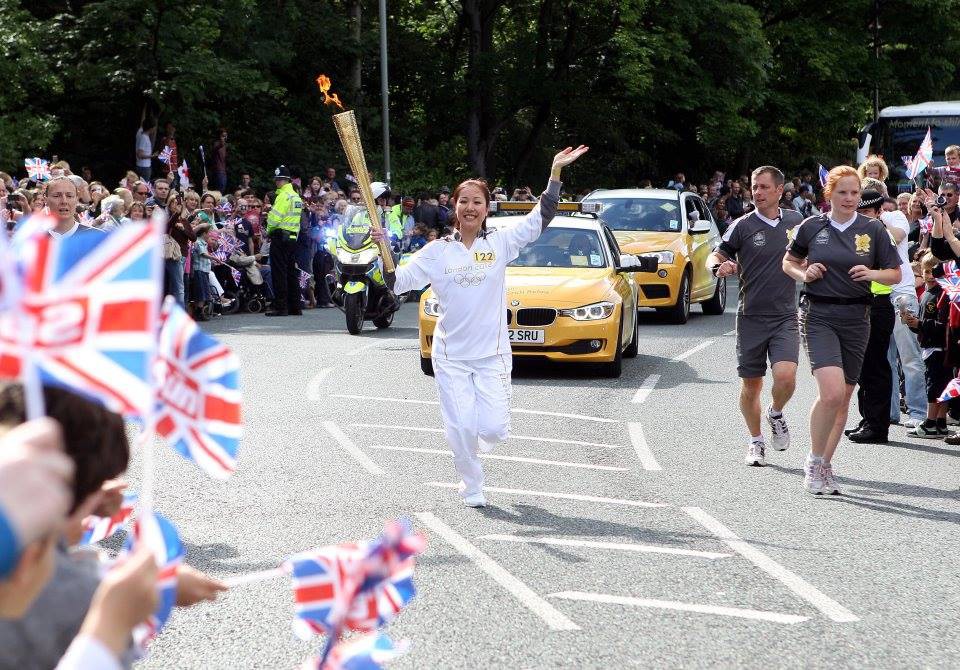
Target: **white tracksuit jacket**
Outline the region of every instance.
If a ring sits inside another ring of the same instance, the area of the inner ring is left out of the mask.
[[[506,318],[505,272],[507,264],[516,259],[522,248],[536,240],[555,215],[561,184],[551,180],[536,207],[516,225],[508,228],[490,228],[478,237],[469,250],[459,239],[459,234],[431,242],[415,254],[405,267],[397,267],[394,291],[400,293],[430,285],[439,303],[440,313],[432,345],[432,360],[447,440],[453,452],[455,465],[462,478],[461,494],[465,497],[481,493],[484,474],[477,453],[478,449],[489,451],[494,443],[505,440],[509,433],[509,407],[512,361]]]

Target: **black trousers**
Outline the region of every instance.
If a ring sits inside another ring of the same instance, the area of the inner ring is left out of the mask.
[[[859,412],[866,425],[881,433],[887,434],[890,422],[890,400],[892,393],[892,371],[887,358],[887,354],[894,326],[895,314],[889,295],[874,296],[870,314],[870,333],[861,370],[857,395]]]
[[[301,313],[301,293],[299,283],[299,275],[296,263],[296,254],[297,244],[295,234],[292,239],[289,234],[281,230],[270,233],[270,261],[274,298],[272,305],[273,310],[281,312]]]

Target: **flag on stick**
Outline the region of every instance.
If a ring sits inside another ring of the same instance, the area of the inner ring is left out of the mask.
[[[818,174],[821,188],[825,187],[828,178],[829,172],[822,164],[818,164]]]
[[[234,472],[242,430],[238,359],[232,350],[201,330],[172,297],[168,296],[163,304],[159,345],[157,356],[157,434],[165,438],[175,451],[195,463],[213,478],[224,479]]]
[[[173,148],[170,146],[165,146],[157,156],[158,160],[162,162],[167,165],[169,171],[173,171],[174,167],[171,163],[173,156]]]
[[[99,542],[111,536],[123,527],[131,517],[137,501],[137,495],[132,492],[125,492],[121,506],[117,513],[109,517],[89,516],[83,520],[83,533],[79,542],[82,546]]]
[[[907,173],[907,178],[913,180],[926,168],[932,165],[933,155],[933,149],[931,131],[929,126],[927,132],[918,150],[916,155],[910,163]]]
[[[955,302],[960,302],[960,275],[951,273],[936,279],[937,283],[943,288],[944,292],[950,301]]]
[[[51,173],[48,161],[37,157],[25,159],[24,164],[29,178],[36,181],[46,181],[50,179]]]
[[[947,402],[955,398],[960,397],[960,378],[950,381],[938,399],[939,402]]]

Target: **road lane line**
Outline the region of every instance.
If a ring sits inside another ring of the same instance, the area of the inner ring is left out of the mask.
[[[510,412],[525,414],[551,416],[605,423],[619,423],[618,420],[575,414],[516,408],[511,408]],[[329,397],[349,399],[356,399],[376,401],[382,401],[402,403],[439,406],[439,402],[426,400],[399,398],[350,394],[330,394]]]
[[[632,500],[577,494],[507,488],[491,487],[485,486],[483,491],[512,495],[569,500],[645,508],[665,508],[671,506],[666,504]],[[424,485],[439,488],[457,489],[460,484],[441,482],[425,482]]]
[[[324,428],[343,449],[359,463],[370,473],[377,476],[385,475],[383,469],[373,461],[332,421],[327,421],[322,424]]]
[[[853,622],[861,620],[850,611],[806,581],[739,537],[717,520],[699,507],[682,507],[684,511],[708,530],[713,533],[733,550],[752,563],[757,567],[782,583],[797,595],[808,602],[832,620],[839,622]]]
[[[652,374],[645,379],[637,390],[631,402],[635,404],[640,404],[644,403],[656,385],[660,378],[660,375]]]
[[[479,457],[483,459],[508,461],[559,466],[573,468],[623,472],[629,470],[628,468],[573,462],[549,460],[533,458],[480,453]],[[437,454],[452,456],[452,452],[448,450],[413,447],[378,445],[370,445],[370,449],[407,452],[416,453]]]
[[[327,376],[332,372],[333,368],[328,366],[327,368],[323,368],[308,382],[307,389],[307,396],[310,401],[320,401],[322,397],[320,389]]]
[[[572,600],[624,605],[728,616],[769,622],[791,624],[807,621],[808,617],[747,609],[652,599],[639,598],[572,591],[553,593],[549,597]]]
[[[692,348],[670,359],[673,362],[679,362],[684,360],[707,348],[708,347],[713,344],[713,340],[707,340]]]
[[[480,536],[476,539],[521,543],[538,544],[584,548],[606,549],[632,552],[668,554],[712,559],[725,558],[734,554],[700,551],[643,544],[582,540],[548,537],[530,537],[505,534],[489,534]]]
[[[648,446],[641,424],[637,422],[629,422],[628,428],[632,444],[639,460],[644,469],[650,471],[661,471],[662,469],[656,460]]]
[[[548,443],[598,447],[609,449],[619,449],[624,448],[620,445],[588,442],[575,440],[515,435],[511,434],[509,439],[543,442]],[[364,428],[374,428],[394,430],[403,430],[419,432],[444,433],[443,429],[429,428],[417,426],[390,425],[382,424],[356,423],[351,423],[350,426]]]
[[[518,600],[523,605],[546,622],[552,630],[580,630],[578,626],[552,605],[537,594],[524,583],[510,573],[436,516],[429,512],[423,512],[415,515],[421,522],[466,557]]]

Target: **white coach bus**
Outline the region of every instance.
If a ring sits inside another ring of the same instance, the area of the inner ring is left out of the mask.
[[[916,153],[929,126],[932,132],[935,165],[944,165],[943,151],[947,146],[960,143],[960,101],[941,101],[883,108],[878,120],[865,126],[858,135],[857,165],[862,163],[869,154],[883,155],[890,169],[890,179],[897,182],[898,190],[911,190],[912,186],[906,179],[906,167],[903,159],[908,156],[912,158]]]

